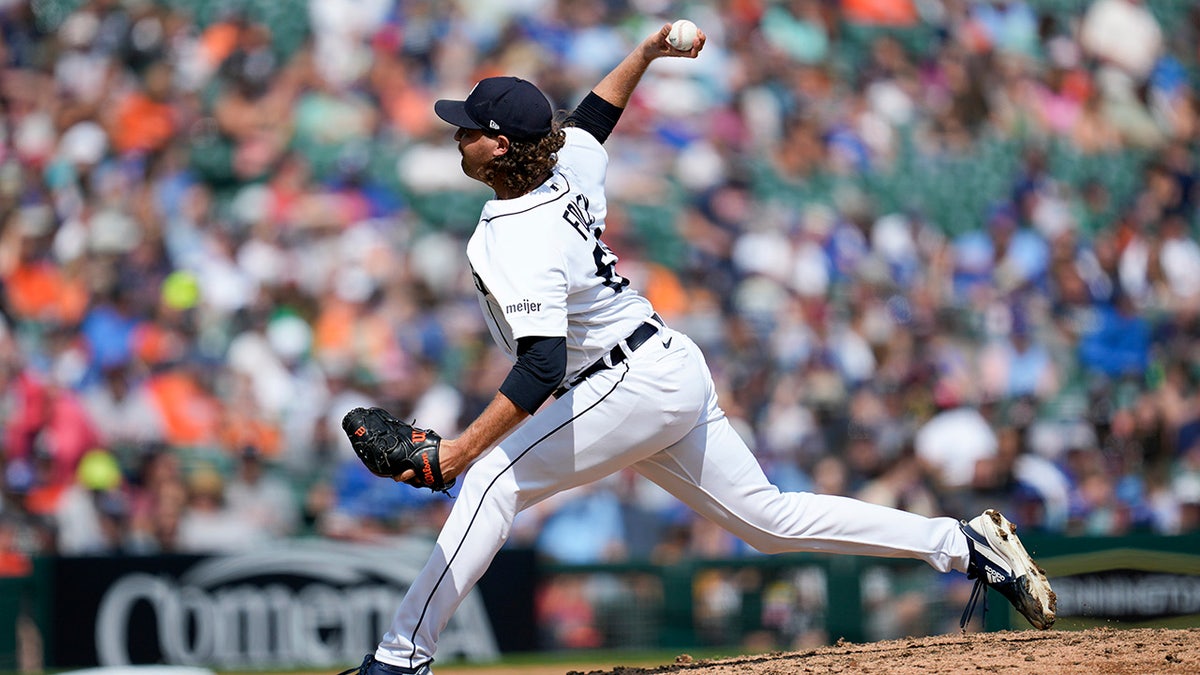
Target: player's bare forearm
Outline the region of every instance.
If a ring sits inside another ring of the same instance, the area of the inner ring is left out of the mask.
[[[593,88],[592,92],[612,105],[621,108],[626,107],[636,87],[652,61],[663,56],[687,58],[695,58],[703,47],[706,37],[702,31],[697,31],[696,41],[690,51],[679,51],[672,48],[667,42],[667,37],[670,32],[671,24],[664,24],[660,30],[647,37]]]
[[[456,439],[443,439],[440,449],[443,475],[448,480],[461,474],[478,457],[506,436],[530,415],[503,394],[498,392],[484,411]]]

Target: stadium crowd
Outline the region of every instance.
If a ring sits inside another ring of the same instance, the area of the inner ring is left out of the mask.
[[[338,424],[349,407],[373,403],[451,436],[487,403],[507,370],[481,323],[463,250],[483,195],[461,175],[452,131],[431,115],[435,98],[461,96],[481,77],[505,72],[537,81],[560,109],[569,109],[651,24],[689,15],[710,35],[701,60],[655,64],[611,140],[609,247],[666,319],[704,347],[730,414],[781,488],[844,494],[932,515],[1000,507],[1024,527],[1071,535],[1200,531],[1200,258],[1196,178],[1200,128],[1200,8],[1167,0],[731,0],[703,4],[655,0],[384,1],[303,0],[6,0],[0,3],[0,430],[4,436],[0,574],[27,573],[30,555],[234,551],[274,537],[318,536],[362,541],[439,526],[447,498],[373,478],[355,460]],[[740,555],[742,547],[630,471],[552,499],[518,518],[512,541],[564,562]]]

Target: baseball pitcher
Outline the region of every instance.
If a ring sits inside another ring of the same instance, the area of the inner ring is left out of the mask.
[[[342,424],[360,458],[376,474],[438,491],[460,480],[461,489],[430,558],[404,598],[376,651],[347,674],[429,673],[442,628],[506,540],[516,514],[554,494],[630,467],[762,552],[816,551],[922,560],[941,572],[957,570],[978,579],[976,589],[996,588],[1037,628],[1048,628],[1055,620],[1055,599],[1044,574],[1029,557],[1008,521],[991,509],[970,521],[925,517],[837,496],[779,492],[721,411],[704,356],[689,337],[667,325],[619,272],[617,256],[603,243],[607,210],[605,180],[608,159],[604,145],[648,66],[659,57],[697,58],[707,37],[699,30],[684,51],[668,23],[645,39],[593,89],[563,121],[556,118],[546,97],[532,83],[510,76],[481,80],[463,100],[439,100],[434,111],[454,128],[464,173],[493,189],[466,249],[483,316],[497,345],[514,361],[511,370],[488,407],[456,438],[440,438],[434,430],[414,428],[377,408],[348,411]]]

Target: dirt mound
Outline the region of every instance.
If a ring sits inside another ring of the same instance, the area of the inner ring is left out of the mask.
[[[898,674],[958,673],[979,670],[1000,673],[1088,673],[1092,675],[1158,673],[1200,673],[1200,629],[1127,629],[1099,628],[1082,631],[1010,631],[912,638],[864,644],[842,643],[805,652],[777,653],[709,661],[693,661],[686,655],[678,656],[674,664],[651,668],[618,667],[610,671],[570,672],[566,675],[647,675],[659,673],[677,673],[681,675],[789,675],[803,673],[879,673]]]

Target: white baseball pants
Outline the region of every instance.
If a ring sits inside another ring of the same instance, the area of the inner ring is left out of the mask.
[[[590,483],[628,466],[658,484],[699,513],[765,553],[810,551],[923,560],[939,571],[966,571],[969,555],[966,540],[953,518],[929,518],[840,496],[781,492],[767,480],[757,461],[718,407],[714,385],[701,351],[687,336],[667,328],[646,342],[625,361],[612,368],[598,372],[534,415],[469,469],[431,557],[404,598],[375,655],[381,661],[410,668],[433,659],[439,635],[457,606],[485,571],[508,536],[516,513],[562,490]]]

